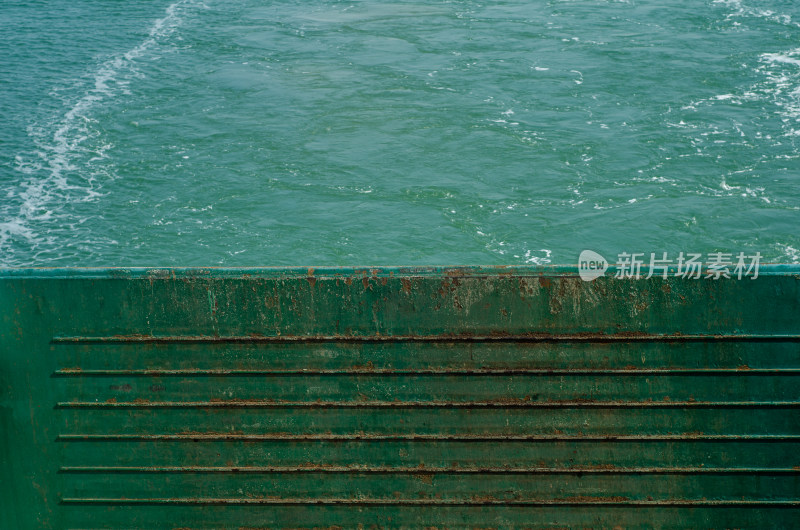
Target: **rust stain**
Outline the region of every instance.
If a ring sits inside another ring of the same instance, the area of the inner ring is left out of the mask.
[[[180,436],[217,436],[236,435],[240,436],[245,434],[242,430],[224,431],[199,431],[185,430],[178,433],[176,433]]]
[[[597,464],[595,465],[590,465],[577,467],[571,469],[577,469],[590,471],[597,470],[613,470],[617,469],[617,466],[610,464]]]
[[[490,495],[473,495],[470,497],[473,502],[481,503],[488,502],[495,502],[499,500],[496,496]]]
[[[433,474],[423,473],[419,474],[415,474],[411,476],[414,476],[412,477],[426,484],[431,485],[432,485],[434,476]]]
[[[376,369],[372,361],[369,361],[363,365],[353,365],[353,369],[363,371],[372,372],[376,371]]]
[[[738,372],[739,371],[748,371],[752,369],[747,365],[741,365],[737,367]]]
[[[571,503],[569,502],[582,503],[594,503],[617,502],[626,502],[631,500],[629,497],[621,496],[599,497],[601,496],[584,496],[572,496],[561,499],[553,499],[558,502],[564,502]]]
[[[459,310],[463,310],[463,306],[460,301],[457,295],[456,294],[453,298],[453,307]]]

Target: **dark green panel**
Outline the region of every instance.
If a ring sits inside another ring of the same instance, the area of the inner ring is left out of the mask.
[[[427,473],[423,472],[328,473],[308,472],[260,473],[239,473],[234,483],[230,473],[80,473],[71,473],[65,480],[64,498],[68,504],[74,499],[92,499],[96,502],[123,503],[126,498],[170,498],[175,502],[201,498],[226,499],[230,502],[246,503],[250,501],[285,499],[297,502],[320,500],[331,502],[338,499],[365,499],[388,502],[412,498],[416,501],[476,502],[480,499],[524,503],[549,503],[573,501],[583,497],[602,501],[625,500],[633,502],[687,502],[705,500],[724,502],[739,501],[744,497],[757,501],[793,501],[790,493],[800,487],[800,477],[793,474],[744,473],[666,474],[640,473],[589,473],[579,474],[549,473],[465,473],[441,472]],[[713,499],[706,496],[710,492],[717,492]]]
[[[544,468],[700,468],[792,469],[800,465],[800,440],[764,439],[699,440],[691,438],[642,440],[573,440],[569,439],[521,440],[490,439],[478,444],[475,440],[352,440],[353,436],[343,440],[299,440],[285,437],[243,441],[225,439],[212,441],[191,435],[178,440],[60,441],[60,460],[65,467],[76,468],[111,466],[138,467],[173,467],[190,466],[244,468],[267,467],[309,467],[324,465],[348,468],[362,466],[427,468],[434,469],[466,468],[519,469]]]
[[[590,505],[534,506],[428,506],[357,505],[297,505],[280,506],[246,505],[242,506],[216,505],[198,507],[174,505],[138,506],[76,505],[63,507],[65,528],[175,528],[175,524],[166,521],[180,521],[184,528],[223,528],[248,530],[258,528],[330,528],[330,521],[338,521],[334,527],[357,528],[361,525],[365,528],[488,528],[498,529],[519,528],[544,529],[565,528],[658,528],[671,529],[700,528],[742,528],[743,521],[768,522],[764,525],[751,524],[756,528],[796,528],[800,512],[798,508],[759,506],[738,507],[726,506],[683,507],[669,506],[604,506]]]
[[[568,268],[148,270],[0,270],[0,473],[0,525],[4,528],[56,528],[423,527],[793,527],[800,512],[800,268],[766,265],[757,280],[601,279],[587,284]]]
[[[329,373],[408,373],[445,371],[465,374],[475,370],[508,372],[565,371],[571,373],[604,370],[624,371],[639,370],[732,370],[757,369],[790,370],[800,362],[800,338],[784,339],[743,340],[737,337],[697,340],[590,340],[582,339],[490,341],[343,341],[265,342],[218,341],[188,342],[123,342],[57,343],[52,350],[65,375],[73,375],[79,367],[82,376],[97,373],[160,375],[186,375],[204,373],[255,375],[263,373],[303,373],[323,371]]]
[[[788,375],[754,374],[744,373],[738,376],[706,374],[653,374],[620,376],[615,374],[552,375],[544,374],[397,375],[390,377],[383,375],[256,375],[248,377],[233,377],[137,378],[112,376],[60,379],[58,395],[61,406],[95,406],[98,402],[109,406],[147,402],[161,405],[176,402],[209,402],[225,400],[242,400],[248,402],[321,404],[326,403],[381,403],[438,404],[460,406],[473,403],[532,405],[581,400],[592,402],[620,401],[631,402],[701,402],[708,403],[797,401],[800,397],[800,372]]]
[[[690,407],[677,410],[670,408],[575,407],[549,408],[373,408],[366,411],[356,408],[343,408],[334,412],[326,408],[277,407],[273,408],[221,408],[167,409],[142,408],[129,410],[107,408],[93,409],[64,409],[60,416],[62,437],[74,438],[122,435],[131,436],[153,433],[168,435],[213,433],[234,436],[259,436],[292,432],[296,435],[345,435],[356,432],[374,435],[513,436],[638,436],[693,434],[733,436],[763,434],[800,436],[800,408],[754,407]]]

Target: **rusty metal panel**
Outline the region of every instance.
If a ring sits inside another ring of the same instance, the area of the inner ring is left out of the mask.
[[[0,528],[75,528],[492,527],[794,527],[800,519],[800,267],[765,266],[756,280],[632,279],[601,278],[585,283],[572,268],[187,269],[37,269],[0,271]]]

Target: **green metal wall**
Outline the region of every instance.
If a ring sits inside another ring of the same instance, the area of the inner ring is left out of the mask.
[[[756,280],[628,279],[601,278],[589,284],[568,268],[354,269],[0,270],[0,528],[147,528],[420,527],[455,528],[800,527],[800,268],[765,265]]]

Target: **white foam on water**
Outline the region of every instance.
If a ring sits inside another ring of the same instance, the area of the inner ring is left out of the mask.
[[[538,250],[526,250],[526,251],[523,257],[524,261],[528,264],[543,265],[551,263],[551,258],[550,260],[552,254],[551,250],[545,249],[540,249]],[[544,255],[534,255],[534,253],[539,253]]]
[[[791,263],[795,264],[800,263],[800,250],[797,249],[789,245],[781,244],[776,245],[780,248],[784,255],[789,259]]]
[[[112,145],[102,141],[93,116],[99,105],[121,94],[129,94],[128,88],[130,81],[142,75],[137,68],[137,60],[147,56],[179,27],[188,7],[206,7],[197,0],[180,0],[168,6],[164,16],[153,22],[145,39],[136,46],[101,63],[91,75],[82,96],[70,103],[66,112],[42,126],[30,125],[27,130],[37,148],[34,153],[16,157],[16,169],[24,176],[15,188],[10,189],[0,215],[0,265],[13,266],[36,263],[42,247],[56,243],[55,238],[45,236],[47,228],[37,230],[37,223],[56,222],[63,229],[82,224],[87,219],[69,219],[67,215],[60,213],[66,204],[95,201],[103,195],[101,191],[103,181],[114,177],[112,169],[103,164]],[[30,246],[32,259],[17,260],[13,257],[12,240],[21,240]]]
[[[794,22],[791,16],[785,14],[777,13],[771,10],[758,8],[746,5],[742,0],[715,0],[711,3],[723,5],[734,10],[726,16],[726,20],[730,21],[736,18],[757,18],[769,20],[780,24],[800,27],[800,23]]]
[[[761,65],[757,70],[766,78],[761,91],[779,108],[779,113],[783,120],[786,137],[797,135],[800,128],[800,47],[789,51],[781,53],[765,53],[760,56]]]
[[[777,53],[768,53],[761,56],[766,61],[774,63],[782,63],[791,64],[795,65],[800,66],[800,58],[791,56],[792,53],[796,54],[799,50],[794,50],[788,55]]]
[[[759,64],[755,69],[765,80],[750,87],[741,94],[721,94],[709,99],[693,102],[684,109],[694,110],[698,104],[712,104],[717,101],[737,104],[762,101],[771,103],[777,107],[783,122],[784,135],[788,137],[800,135],[800,47],[786,51],[761,54],[758,58]],[[725,18],[729,20],[736,18],[750,18],[768,20],[785,26],[800,27],[800,23],[793,21],[791,16],[766,9],[762,9],[749,6],[741,0],[713,0],[714,4],[724,5],[732,10]]]
[[[511,256],[522,263],[538,265],[543,265],[551,263],[551,259],[552,251],[544,248],[537,250],[530,250],[527,242],[509,242],[501,240],[488,233],[485,228],[479,227],[475,227],[475,234],[480,237],[486,250],[507,257]],[[512,210],[518,204],[516,204],[506,206],[505,210]],[[493,213],[500,213],[501,208],[493,210]]]
[[[739,186],[734,186],[728,185],[724,177],[723,178],[720,184],[720,188],[725,191],[731,191],[741,189],[741,187]]]
[[[681,109],[694,111],[701,105],[730,104],[741,105],[745,102],[763,102],[773,105],[782,122],[781,126],[786,137],[800,136],[800,47],[783,52],[765,53],[758,56],[758,63],[754,71],[760,75],[761,81],[748,87],[739,94],[722,94],[692,102]],[[668,123],[669,127],[681,127],[686,126],[682,120],[680,124]],[[741,136],[746,136],[737,124],[737,129]]]

